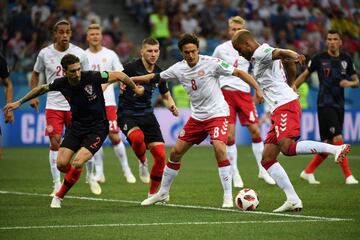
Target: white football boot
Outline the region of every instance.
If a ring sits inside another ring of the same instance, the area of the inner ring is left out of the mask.
[[[276,213],[291,211],[296,212],[297,212],[301,211],[303,207],[302,201],[301,201],[297,203],[292,203],[289,201],[285,201],[283,205],[278,208],[272,211]]]
[[[300,175],[300,179],[301,178],[307,181],[308,181],[309,184],[320,184],[320,182],[316,180],[314,174],[312,173],[307,173],[304,171],[302,171]]]

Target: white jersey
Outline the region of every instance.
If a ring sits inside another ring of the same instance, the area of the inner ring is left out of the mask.
[[[90,70],[87,58],[84,50],[70,43],[68,49],[62,52],[55,49],[54,44],[49,45],[41,50],[38,55],[33,70],[38,73],[45,72],[46,83],[48,84],[52,83],[56,79],[64,76],[64,72],[61,65],[61,59],[67,54],[73,54],[79,58],[82,70]],[[65,111],[70,111],[70,107],[67,101],[62,94],[58,91],[51,91],[47,93],[46,109],[49,109]]]
[[[91,70],[96,71],[123,71],[123,67],[118,57],[115,52],[105,47],[102,47],[102,48],[99,52],[95,53],[92,52],[88,49],[85,51],[90,65]],[[115,97],[114,88],[113,84],[110,84],[103,93],[104,95],[105,101],[105,105],[108,106],[116,106],[116,102]]]
[[[263,93],[266,102],[269,104],[270,110],[272,112],[278,107],[284,104],[294,100],[298,98],[298,95],[293,90],[287,83],[287,79],[284,70],[281,60],[272,60],[272,52],[276,49],[266,44],[261,44],[255,51],[252,57],[251,61],[254,67],[254,74],[255,78],[259,85]]]
[[[176,63],[166,70],[160,73],[161,79],[169,80],[170,79],[176,79],[180,81],[190,98],[190,102],[193,118],[199,120],[204,120],[216,117],[227,116],[229,115],[229,108],[222,94],[219,83],[219,75],[231,75],[235,69],[231,65],[220,59],[207,56],[200,55],[198,63],[194,66],[190,68],[185,60]]]
[[[250,63],[244,58],[238,54],[238,52],[234,49],[231,41],[227,41],[216,47],[214,51],[213,56],[224,60],[230,64],[234,67],[246,72],[248,72],[249,67]],[[250,86],[245,82],[237,77],[233,76],[221,76],[219,80],[220,80],[220,87],[223,88],[229,88],[242,91],[243,92],[250,92]]]

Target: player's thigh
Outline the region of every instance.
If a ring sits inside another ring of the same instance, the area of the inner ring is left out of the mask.
[[[109,133],[114,135],[119,133],[120,129],[119,129],[117,121],[116,106],[106,106],[106,115],[109,122]]]
[[[45,113],[46,123],[45,135],[47,136],[56,135],[61,135],[63,132],[64,126],[68,123],[69,113],[68,111],[62,111],[50,109],[46,109]],[[71,119],[71,114],[70,117]]]
[[[137,122],[141,130],[143,131],[145,140],[144,140],[146,144],[148,144],[154,142],[164,142],[164,141],[160,128],[160,126],[154,114],[150,114],[148,115],[147,115]]]
[[[223,141],[215,140],[213,141],[212,142],[213,147],[215,155],[215,156],[218,162],[227,159],[226,145]]]
[[[208,135],[208,132],[206,128],[206,122],[197,120],[191,117],[190,117],[179,134],[178,139],[183,140],[181,141],[189,142],[193,144],[199,144],[204,140],[205,140]]]
[[[320,107],[322,108],[318,108],[318,119],[320,135],[322,141],[323,141],[327,140],[331,142],[334,137],[342,134],[343,123],[344,119],[344,110],[330,107]]]
[[[262,158],[262,162],[266,162],[272,160],[276,160],[280,152],[280,148],[278,144],[273,144],[267,143],[264,145],[264,149]]]
[[[101,128],[91,129],[86,133],[83,136],[81,143],[81,147],[83,147],[89,150],[92,154],[93,155],[100,149],[108,134],[108,128],[102,127]]]
[[[75,131],[70,128],[67,128],[65,132],[64,138],[60,145],[60,149],[65,148],[70,150],[75,153],[76,152],[80,149],[81,145],[82,137],[79,133]]]
[[[139,129],[139,127],[136,121],[133,117],[129,116],[122,116],[117,118],[118,125],[121,130],[125,136],[126,136],[129,143],[131,144],[131,142],[129,138],[128,138],[130,133],[136,129]]]

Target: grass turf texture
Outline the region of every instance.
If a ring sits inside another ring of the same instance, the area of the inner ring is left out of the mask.
[[[346,185],[340,167],[335,164],[331,156],[316,170],[316,179],[321,181],[321,185],[309,185],[298,176],[311,159],[311,155],[291,157],[280,156],[279,160],[287,172],[304,205],[303,211],[299,213],[279,214],[271,214],[272,210],[280,206],[286,197],[277,186],[270,186],[257,178],[258,171],[250,146],[240,146],[238,150],[238,166],[246,187],[250,187],[258,193],[260,200],[259,208],[254,212],[241,212],[235,208],[231,210],[221,210],[222,198],[222,190],[217,170],[217,166],[212,149],[205,147],[193,147],[183,158],[180,172],[173,185],[170,194],[170,203],[166,206],[155,206],[143,207],[139,204],[147,195],[148,186],[140,182],[137,163],[131,150],[127,148],[130,165],[138,181],[134,184],[127,184],[112,148],[105,147],[105,167],[106,183],[102,184],[103,194],[99,196],[92,195],[88,186],[85,182],[85,172],[63,201],[61,209],[50,209],[49,205],[52,198],[48,196],[52,189],[48,158],[48,150],[44,148],[5,148],[3,158],[0,162],[0,239],[155,239],[313,239],[357,239],[360,235],[360,185]],[[360,178],[360,146],[353,145],[349,161],[355,177]],[[154,163],[148,154],[149,164]],[[234,197],[237,191],[233,189]]]

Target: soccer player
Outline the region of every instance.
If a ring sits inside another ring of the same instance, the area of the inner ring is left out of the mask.
[[[159,74],[150,74],[133,78],[135,80],[155,82],[172,79],[179,80],[190,97],[192,115],[179,134],[177,141],[170,154],[170,159],[166,165],[158,193],[144,200],[141,204],[146,205],[156,204],[156,202],[167,201],[169,197],[169,191],[172,183],[179,172],[181,159],[188,149],[195,144],[200,144],[209,135],[215,154],[218,166],[218,170],[222,186],[224,191],[222,207],[226,208],[233,207],[232,190],[232,179],[230,171],[230,163],[227,158],[226,149],[226,145],[228,134],[228,124],[229,108],[222,94],[219,83],[219,75],[233,75],[242,79],[256,89],[255,97],[262,101],[262,95],[258,86],[255,81],[249,74],[230,65],[224,61],[213,57],[203,55],[199,55],[199,40],[195,35],[189,34],[184,34],[178,43],[178,47],[184,59]]]
[[[321,140],[328,143],[336,145],[343,145],[343,140],[342,133],[344,118],[344,87],[359,87],[359,79],[356,73],[355,66],[350,56],[340,51],[342,43],[341,36],[338,31],[330,30],[327,34],[326,42],[328,51],[320,53],[313,57],[304,71],[296,80],[294,84],[295,88],[300,86],[308,77],[310,73],[316,71],[319,79],[319,88],[317,105],[318,109],[318,118]],[[311,184],[321,184],[315,178],[314,173],[315,169],[326,159],[329,153],[316,154],[305,170],[301,172],[300,177],[306,180]],[[340,164],[344,174],[346,184],[358,184],[358,180],[355,179],[350,170],[347,157]]]
[[[265,169],[261,165],[262,154],[264,147],[260,132],[258,115],[250,93],[250,86],[246,83],[233,76],[220,76],[220,86],[225,99],[228,104],[230,109],[229,126],[229,132],[227,144],[227,153],[231,166],[231,170],[234,187],[242,188],[244,185],[237,166],[237,149],[235,141],[235,132],[236,116],[238,115],[240,123],[244,126],[247,126],[252,139],[252,150],[258,165],[259,172],[258,177],[262,179],[267,183],[273,185],[276,183],[274,181],[269,175]],[[213,56],[222,59],[236,67],[246,72],[248,72],[250,65],[248,61],[238,54],[238,52],[234,49],[230,40],[228,40],[215,48]],[[245,28],[245,20],[239,16],[235,16],[228,20],[228,35],[231,40],[236,31]]]
[[[119,59],[115,52],[101,45],[102,37],[102,30],[99,24],[92,24],[88,27],[87,34],[87,40],[89,44],[89,48],[85,51],[92,71],[110,71],[112,70],[122,71],[123,67],[119,60]],[[132,173],[129,166],[125,147],[119,135],[119,128],[117,124],[116,105],[114,89],[114,85],[109,85],[104,91],[105,102],[107,118],[109,121],[109,138],[113,146],[114,151],[121,165],[125,178],[128,183],[135,183],[136,179]],[[90,178],[92,174],[93,165],[95,165],[95,180],[101,183],[105,182],[105,179],[103,167],[103,150],[102,146],[94,156],[93,160],[87,161],[87,178]]]
[[[4,92],[5,102],[7,103],[12,102],[13,96],[12,82],[9,76],[10,76],[8,69],[7,63],[5,58],[0,54],[0,79],[4,86]],[[13,123],[14,121],[14,117],[13,112],[9,112],[5,111],[4,114],[4,119],[5,123]],[[1,126],[0,129],[0,160],[2,157],[2,135]]]
[[[337,146],[315,141],[297,141],[300,135],[301,108],[298,100],[298,96],[289,85],[295,80],[296,62],[303,64],[306,58],[291,50],[274,48],[265,43],[261,45],[256,41],[250,31],[243,29],[236,32],[232,40],[233,47],[246,59],[252,62],[254,67],[254,75],[264,95],[265,100],[270,106],[272,124],[266,138],[262,161],[262,164],[279,187],[285,192],[287,199],[283,205],[273,211],[275,212],[296,211],[300,211],[303,207],[302,201],[297,194],[285,171],[277,160],[277,158],[280,152],[287,156],[292,156],[302,154],[310,154],[327,152],[335,155],[335,162],[340,163],[346,156],[350,149],[350,145],[345,144]],[[288,80],[286,77],[283,67],[282,61],[287,62]]]
[[[55,39],[54,43],[42,49],[39,53],[32,73],[31,84],[32,89],[38,86],[40,73],[45,72],[46,83],[50,84],[57,78],[62,77],[64,72],[60,63],[63,56],[69,53],[79,56],[82,69],[87,71],[89,68],[88,61],[84,50],[70,43],[72,32],[70,23],[66,20],[61,20],[54,25],[53,30],[53,34]],[[61,185],[60,178],[60,173],[56,165],[56,160],[64,127],[69,125],[71,118],[70,106],[60,92],[52,91],[47,96],[45,111],[46,124],[45,135],[49,136],[50,144],[49,159],[51,172],[54,185],[52,193],[49,195],[53,196],[59,189]],[[39,102],[38,98],[34,98],[29,104],[37,110]]]
[[[108,83],[112,83],[116,81],[121,81],[134,91],[138,95],[142,95],[144,90],[141,86],[137,86],[122,72],[109,72],[81,71],[80,62],[79,58],[71,54],[67,54],[61,60],[61,64],[65,76],[57,79],[50,83],[35,87],[21,99],[15,102],[7,104],[4,108],[4,111],[13,111],[26,101],[51,91],[58,91],[63,95],[70,105],[72,116],[71,123],[66,130],[64,137],[59,149],[59,153],[57,157],[57,166],[60,171],[66,174],[60,189],[53,198],[50,207],[53,208],[60,208],[62,199],[71,188],[79,179],[84,163],[90,159],[98,150],[107,136],[109,131],[109,124],[107,118],[104,97],[101,84]]]
[[[158,87],[163,101],[166,107],[171,111],[174,116],[178,116],[178,111],[165,81],[159,84],[147,83],[142,84],[145,90],[143,97],[135,97],[131,89],[125,88],[119,96],[118,117],[118,121],[119,125],[126,136],[135,154],[139,160],[139,171],[140,179],[145,183],[150,183],[150,188],[147,194],[150,196],[156,193],[160,184],[162,177],[166,161],[166,154],[164,144],[164,140],[157,120],[153,112],[153,108],[151,104],[152,92]],[[150,73],[158,73],[162,71],[156,64],[160,54],[160,47],[159,42],[155,39],[150,37],[143,39],[141,47],[141,58],[128,63],[124,68],[124,73],[130,77]],[[149,149],[154,161],[150,174],[149,175],[147,159],[145,155],[146,149]]]

